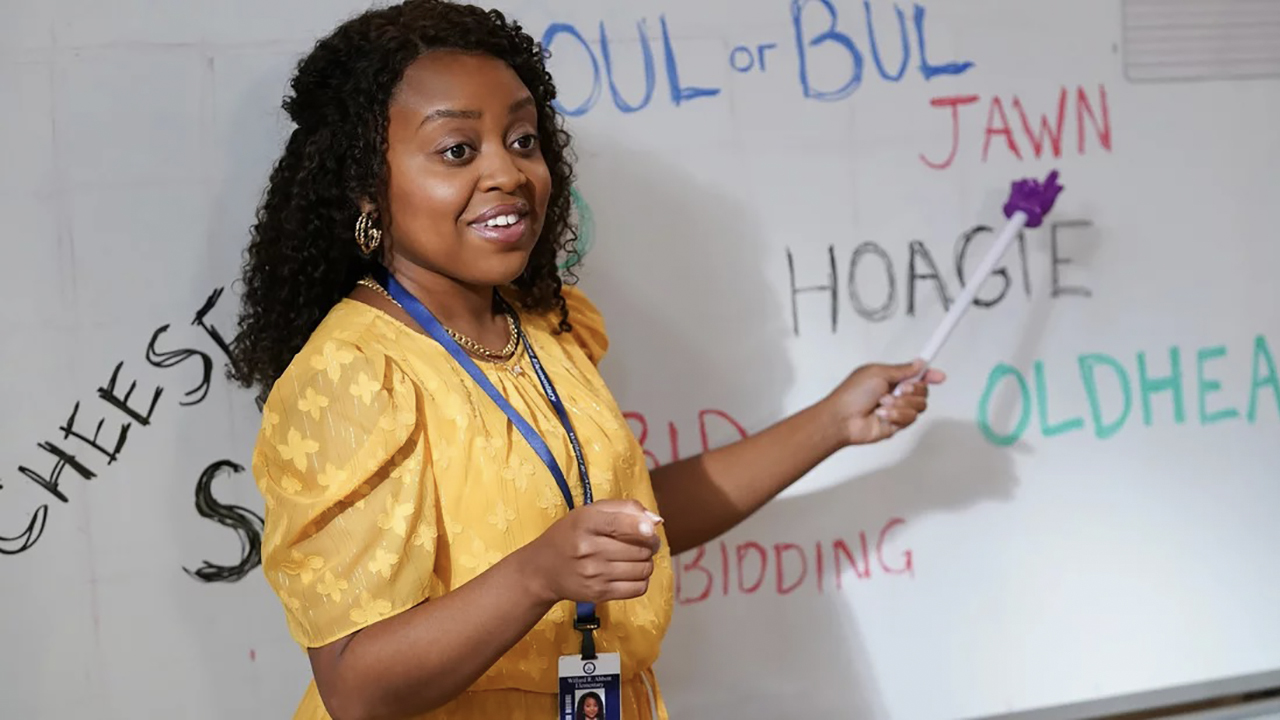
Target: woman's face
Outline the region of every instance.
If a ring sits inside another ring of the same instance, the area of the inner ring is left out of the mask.
[[[593,719],[597,717],[599,712],[599,706],[597,700],[593,697],[587,697],[584,702],[583,711],[586,718]]]
[[[504,285],[520,276],[540,235],[551,190],[550,173],[538,143],[537,109],[532,96],[511,67],[491,56],[439,50],[423,56],[410,65],[389,107],[387,207],[381,209],[389,263],[393,270],[406,270],[415,275],[423,270],[471,285]]]

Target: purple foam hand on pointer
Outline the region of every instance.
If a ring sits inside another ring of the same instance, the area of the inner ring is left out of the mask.
[[[965,285],[919,356],[926,365],[931,364],[964,314],[976,298],[976,292],[1023,227],[1038,227],[1052,208],[1063,187],[1057,182],[1058,174],[1056,170],[1051,172],[1043,183],[1034,179],[1024,179],[1016,181],[1012,184],[1011,194],[1003,209],[1009,220],[977,267],[972,280]],[[912,379],[917,381],[925,375],[923,370]],[[900,395],[902,384],[893,392]]]
[[[1055,170],[1050,172],[1043,183],[1035,179],[1021,179],[1013,183],[1010,196],[1003,209],[1005,216],[1010,219],[1016,211],[1022,211],[1027,217],[1025,227],[1035,228],[1041,225],[1045,216],[1049,213],[1063,187],[1057,181],[1059,171]]]

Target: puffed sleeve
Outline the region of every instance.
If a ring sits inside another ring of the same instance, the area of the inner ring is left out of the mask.
[[[572,336],[593,364],[598,365],[608,351],[609,341],[603,317],[595,305],[578,287],[565,285],[561,290],[569,312],[569,321],[573,327]]]
[[[267,580],[284,605],[291,635],[305,648],[324,645],[421,602],[441,587],[433,571],[437,542],[437,499],[418,407],[418,394],[411,380],[385,355],[339,339],[304,349],[276,384],[264,406],[263,420],[253,461],[255,479],[266,503],[262,564]]]

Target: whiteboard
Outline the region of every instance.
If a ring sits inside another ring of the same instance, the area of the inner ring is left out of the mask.
[[[929,419],[891,442],[836,455],[731,534],[678,558],[677,612],[657,671],[674,717],[982,718],[1014,713],[1070,717],[1076,704],[1112,699],[1116,710],[1280,674],[1280,522],[1279,290],[1280,238],[1268,214],[1280,195],[1280,4],[1239,0],[905,3],[834,0],[601,3],[533,0],[501,4],[547,44],[579,154],[579,209],[591,237],[581,284],[605,313],[614,343],[603,370],[655,465],[751,433],[820,398],[858,364],[917,353],[995,234],[1010,180],[1059,168],[1066,188],[1049,222],[1015,244],[938,360],[951,379],[934,393]],[[0,624],[0,717],[289,717],[309,672],[255,563],[261,501],[246,471],[258,420],[252,398],[223,379],[241,249],[270,164],[289,130],[277,108],[293,63],[317,37],[363,5],[353,0],[187,3],[14,0],[0,29],[0,216],[5,220],[7,260],[0,305],[0,553],[5,612]]]

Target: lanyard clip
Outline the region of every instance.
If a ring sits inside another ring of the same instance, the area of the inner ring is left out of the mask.
[[[583,660],[594,660],[598,658],[593,633],[601,627],[601,623],[595,612],[594,603],[578,603],[578,611],[574,623],[574,628],[583,634],[581,656]]]

